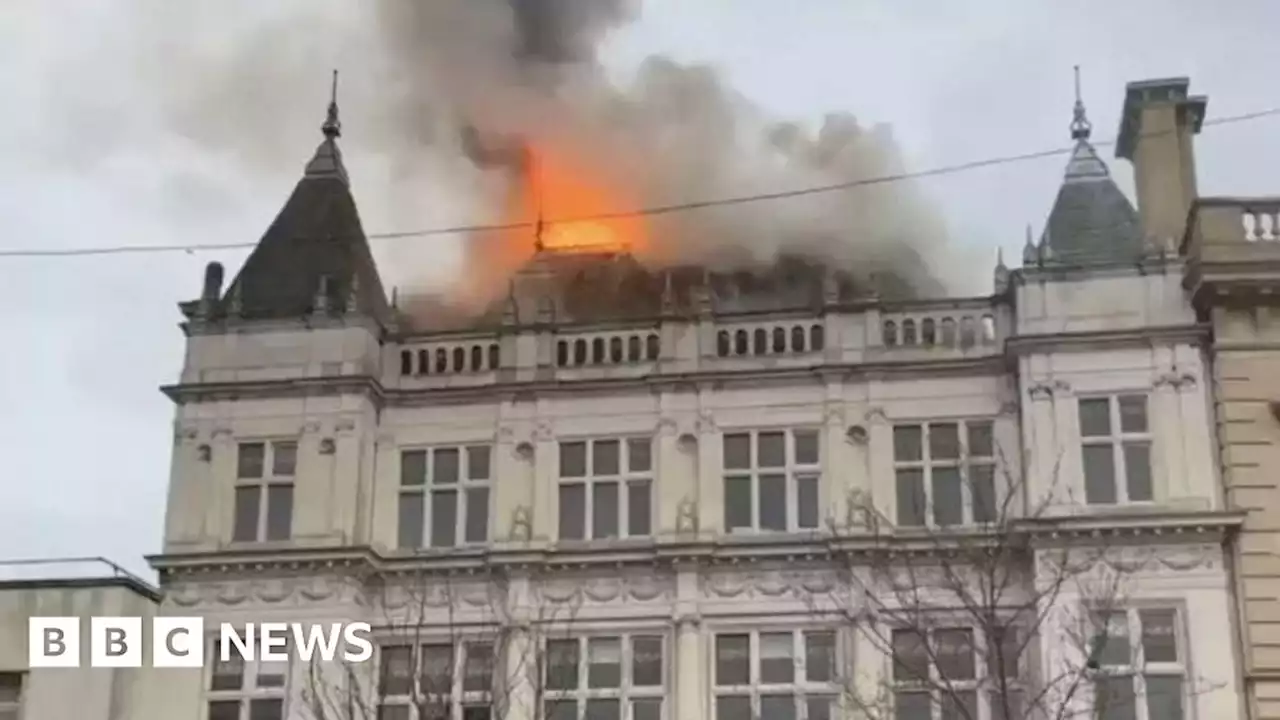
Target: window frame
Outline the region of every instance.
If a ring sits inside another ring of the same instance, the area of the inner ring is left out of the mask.
[[[1000,679],[991,670],[997,658],[991,650],[986,629],[966,623],[959,617],[953,622],[945,617],[927,619],[925,627],[889,627],[889,651],[887,655],[887,675],[893,695],[893,718],[898,718],[899,695],[925,695],[929,697],[931,718],[942,718],[943,702],[960,693],[970,693],[974,699],[977,717],[997,718],[991,701],[1000,690]],[[937,644],[937,632],[966,631],[970,633],[973,677],[951,679],[943,677],[938,667],[940,655]],[[928,664],[928,678],[920,680],[896,678],[896,671],[899,664],[894,637],[900,632],[926,636],[930,647],[925,650],[925,660]],[[1015,647],[1021,651],[1014,660],[1013,675],[1004,677],[1005,686],[1011,694],[1019,694],[1023,703],[1029,699],[1028,666],[1034,659],[1027,628],[1015,621],[1001,626],[1014,633]],[[1010,658],[1002,658],[1008,663]]]
[[[294,655],[291,649],[292,638],[282,651],[289,657],[283,663],[280,685],[261,685],[260,681],[264,674],[261,670],[266,663],[261,659],[262,637],[255,632],[256,647],[254,661],[232,660],[240,664],[240,685],[236,688],[214,688],[213,683],[220,665],[221,637],[216,633],[209,635],[206,644],[208,656],[204,672],[202,712],[205,718],[212,718],[211,706],[216,703],[238,703],[238,720],[251,720],[252,705],[257,701],[279,701],[281,712],[279,720],[287,720],[290,716],[290,698],[293,688]],[[231,657],[237,657],[237,651],[233,648]]]
[[[963,417],[938,419],[894,421],[891,427],[893,447],[893,471],[896,525],[905,528],[964,528],[1001,522],[1000,513],[1005,498],[1000,491],[998,477],[1000,470],[998,447],[996,437],[997,419],[993,417]],[[960,522],[952,524],[939,523],[934,502],[934,469],[958,469],[962,504]],[[922,492],[925,502],[921,511],[924,523],[905,522],[901,504],[897,501],[901,496],[902,472],[917,471],[921,473]],[[976,467],[991,468],[992,519],[988,521],[975,521],[974,482],[972,471]],[[957,429],[958,449],[957,458],[932,458],[931,436],[935,426],[955,425]],[[899,428],[918,428],[920,432],[920,458],[913,460],[898,459],[896,437]],[[971,427],[985,425],[990,427],[991,455],[972,455],[971,450]]]
[[[551,718],[550,704],[560,702],[574,702],[578,718],[584,717],[588,700],[614,700],[618,702],[620,720],[632,720],[634,701],[657,700],[660,706],[659,719],[672,718],[673,711],[669,697],[674,697],[670,691],[673,647],[666,628],[655,627],[648,629],[575,633],[566,636],[545,638],[541,642],[543,655],[546,660],[542,669],[543,707],[542,717]],[[591,687],[589,678],[590,666],[590,644],[592,640],[618,640],[620,659],[618,687]],[[576,687],[568,689],[550,687],[549,675],[552,669],[550,642],[577,642]],[[661,642],[660,683],[656,685],[635,685],[634,643],[635,639],[657,639]]]
[[[11,698],[0,696],[0,718],[7,720],[21,720],[24,716],[24,701],[28,686],[27,681],[28,673],[24,671],[5,671],[0,673],[0,678],[10,679],[16,679],[16,694]]]
[[[784,627],[769,626],[753,627],[731,625],[717,628],[709,634],[710,650],[709,684],[711,689],[712,703],[709,718],[719,718],[719,704],[722,698],[747,698],[751,709],[752,717],[760,717],[762,696],[792,696],[795,720],[806,720],[809,715],[809,700],[827,701],[830,720],[840,717],[839,708],[846,657],[842,634],[838,627],[817,624],[811,625]],[[792,682],[763,682],[762,674],[761,636],[790,634],[793,669]],[[747,683],[720,684],[719,671],[719,638],[726,637],[748,636]],[[806,638],[811,635],[830,635],[832,639],[832,655],[830,661],[831,680],[826,681],[809,681],[807,673],[807,651]]]
[[[645,539],[654,538],[656,477],[654,437],[640,434],[621,434],[614,436],[572,437],[560,439],[557,443],[556,496],[557,517],[556,538],[564,542],[584,542],[596,540],[612,540]],[[597,534],[595,512],[596,486],[614,484],[617,492],[617,533],[613,535]],[[582,486],[583,500],[581,524],[583,537],[567,537],[564,532],[565,505],[563,501],[565,488]],[[648,504],[647,532],[641,533],[633,532],[631,525],[631,487],[640,484],[647,485]],[[611,475],[597,474],[595,468],[595,446],[599,443],[618,443],[618,473]],[[580,445],[584,447],[584,459],[583,474],[578,476],[565,476],[563,460],[565,445]],[[632,443],[642,443],[648,445],[648,467],[639,471],[632,469]]]
[[[404,446],[399,448],[398,459],[396,521],[396,547],[403,551],[444,551],[458,548],[483,546],[492,541],[492,524],[495,489],[494,477],[495,447],[491,441],[464,443]],[[453,543],[448,545],[433,545],[435,527],[433,512],[437,495],[452,491],[455,497],[454,513]],[[484,514],[485,526],[484,537],[477,540],[467,539],[467,525],[473,491],[485,490]],[[453,483],[438,483],[434,482],[435,458],[438,451],[454,451],[458,453],[457,476]],[[404,544],[405,536],[403,510],[405,503],[418,503],[421,525],[416,544],[408,545]],[[423,473],[418,484],[406,484],[405,457],[411,453],[423,453]],[[471,478],[471,450],[482,447],[488,455],[485,478]]]
[[[270,438],[239,439],[236,444],[235,482],[233,488],[231,542],[239,544],[285,542],[293,538],[294,511],[296,507],[297,475],[297,465],[300,454],[300,443],[297,437],[268,437]],[[288,525],[283,537],[269,537],[270,530],[271,488],[289,488]],[[238,536],[238,524],[241,490],[255,490],[257,498],[257,518],[252,539]],[[241,476],[241,454],[246,446],[263,446],[261,475],[245,477]],[[281,446],[293,446],[292,472],[288,474],[276,474],[276,457]]]
[[[1190,703],[1189,688],[1189,638],[1186,626],[1186,610],[1176,603],[1139,603],[1120,607],[1090,609],[1090,619],[1096,636],[1100,627],[1110,628],[1099,621],[1100,616],[1123,614],[1125,620],[1128,660],[1127,664],[1108,664],[1101,659],[1097,667],[1090,669],[1090,682],[1092,712],[1097,715],[1097,687],[1100,680],[1127,678],[1134,694],[1133,716],[1138,720],[1151,720],[1147,686],[1149,678],[1173,678],[1179,680],[1182,720],[1188,720]],[[1176,660],[1148,662],[1146,656],[1143,613],[1172,613],[1172,637]],[[1109,629],[1103,629],[1104,636],[1110,639]]]
[[[1120,391],[1082,395],[1077,398],[1077,411],[1076,416],[1081,448],[1080,461],[1085,504],[1101,506],[1154,504],[1157,498],[1154,461],[1155,442],[1151,419],[1151,396],[1148,392],[1136,390],[1130,391]],[[1115,499],[1111,502],[1091,501],[1088,496],[1088,466],[1084,458],[1085,448],[1110,446],[1113,490]],[[1129,446],[1142,446],[1146,447],[1148,480],[1152,497],[1144,500],[1132,500],[1125,450]],[[1082,414],[1084,402],[1107,401],[1109,430],[1108,435],[1086,435]],[[1121,400],[1125,398],[1138,398],[1142,399],[1144,431],[1139,432],[1125,431],[1122,424]]]
[[[721,437],[721,483],[723,514],[721,519],[726,535],[819,532],[823,523],[822,510],[824,438],[820,427],[804,424],[795,426],[723,429]],[[761,501],[761,477],[778,476],[784,477],[786,504],[785,528],[764,528]],[[747,526],[730,524],[729,481],[742,479],[749,480],[751,491],[751,524]],[[760,466],[759,437],[763,435],[782,434],[784,441],[783,451],[784,455],[783,465],[774,467]],[[803,478],[814,481],[814,525],[805,527],[800,524],[800,482]],[[728,437],[748,436],[749,448],[748,467],[729,468],[727,457]],[[816,460],[811,463],[799,463],[796,455],[797,437],[801,433],[815,436]]]
[[[450,720],[463,720],[465,709],[482,706],[488,710],[490,720],[494,720],[494,701],[499,679],[499,669],[506,666],[497,638],[490,633],[482,632],[465,637],[383,637],[376,642],[374,677],[378,701],[375,710],[377,717],[382,717],[383,708],[406,708],[406,718],[416,720],[420,698],[425,702],[448,702]],[[447,647],[451,648],[449,690],[447,696],[436,693],[423,693],[422,686],[424,648]],[[383,687],[386,650],[406,648],[410,651],[410,691],[406,693],[389,693]],[[490,647],[489,688],[484,690],[469,690],[465,688],[467,661],[471,646],[486,646]]]

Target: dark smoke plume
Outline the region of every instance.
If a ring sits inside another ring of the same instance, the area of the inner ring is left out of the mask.
[[[342,67],[343,146],[369,230],[509,220],[505,206],[524,142],[570,148],[604,179],[626,188],[639,206],[650,207],[804,188],[901,172],[904,167],[888,127],[867,127],[846,113],[831,114],[813,131],[798,123],[779,123],[765,116],[709,68],[651,56],[624,87],[609,80],[597,54],[610,35],[637,18],[640,7],[626,0],[283,0],[233,13],[223,4],[200,6],[156,0],[132,0],[129,23],[139,31],[118,46],[93,48],[94,56],[124,59],[131,70],[112,74],[117,87],[100,99],[80,98],[78,111],[50,114],[72,124],[89,117],[114,132],[90,134],[69,123],[61,153],[76,163],[134,145],[151,148],[159,131],[249,171],[288,181],[300,165],[298,138],[321,120],[330,66]],[[910,183],[887,183],[838,192],[653,216],[648,222],[653,244],[641,259],[651,266],[765,264],[784,254],[805,253],[856,273],[892,273],[923,293],[935,289],[935,279],[949,280],[942,220]],[[379,246],[390,281],[409,289],[440,278],[445,244],[427,240]],[[119,107],[120,83],[132,83],[146,107]],[[52,83],[72,80],[68,73],[49,78]]]

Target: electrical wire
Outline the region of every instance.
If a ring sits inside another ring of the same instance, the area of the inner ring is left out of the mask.
[[[498,224],[469,224],[403,231],[365,234],[368,240],[390,240],[487,232],[500,232],[574,223],[656,216],[710,208],[779,200],[835,192],[863,187],[959,173],[990,167],[1068,154],[1075,150],[1075,145],[1034,152],[994,157],[923,170],[898,173],[791,190],[655,206],[634,210],[552,219],[544,219]],[[158,245],[127,245],[47,249],[25,248],[0,249],[0,258],[38,258],[179,252],[189,253],[249,249],[259,244],[255,242]],[[1280,114],[1280,106],[1247,113],[1204,120],[1201,126],[1214,126],[1249,121]],[[1116,145],[1116,140],[1105,140],[1092,143],[1095,148]],[[1166,130],[1145,135],[1151,137],[1173,132]]]

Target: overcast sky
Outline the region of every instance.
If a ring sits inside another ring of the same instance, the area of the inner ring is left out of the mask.
[[[230,1],[61,0],[55,3],[0,3],[0,248],[255,242],[287,196],[319,139],[330,67],[342,67],[346,160],[367,232],[395,231],[469,221],[441,178],[416,177],[376,151],[377,104],[393,93],[373,78],[378,66],[367,50],[368,30],[342,0]],[[621,77],[652,52],[716,65],[741,93],[779,117],[817,122],[827,111],[850,111],[866,123],[889,123],[913,170],[1067,146],[1074,63],[1083,67],[1085,97],[1097,140],[1113,139],[1126,81],[1188,75],[1194,92],[1208,94],[1210,118],[1280,107],[1274,69],[1280,66],[1280,3],[1264,0],[1206,3],[1199,0],[971,0],[964,3],[832,0],[647,0],[641,19],[613,36],[606,55]],[[0,321],[7,341],[0,362],[0,423],[5,499],[0,505],[0,557],[106,555],[149,577],[142,555],[159,551],[172,439],[173,406],[156,389],[177,377],[184,349],[176,303],[197,296],[203,264],[216,258],[236,272],[246,252],[43,259],[1,258]],[[980,253],[988,269],[998,246],[1016,263],[1027,222],[1039,233],[1066,163],[1063,156],[928,179],[922,187],[943,212],[954,252]],[[1207,128],[1196,146],[1201,194],[1279,194],[1280,117]],[[407,249],[383,242],[373,248],[399,284],[421,280],[454,257],[448,239]],[[1131,195],[1128,166],[1111,159],[1111,168]],[[979,293],[990,286],[986,268],[972,280]],[[268,102],[277,95],[298,99],[282,109]],[[239,74],[219,72],[219,63],[234,63]]]

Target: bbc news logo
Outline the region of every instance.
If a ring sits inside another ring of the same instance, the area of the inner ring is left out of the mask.
[[[231,662],[233,654],[244,661],[283,662],[293,658],[306,662],[316,659],[330,663],[338,658],[351,663],[367,662],[372,656],[371,627],[367,622],[321,624],[301,623],[246,623],[242,628],[221,622],[218,636],[219,662]],[[201,667],[206,663],[204,619],[199,617],[153,617],[151,624],[151,667],[184,668]],[[89,622],[89,667],[143,667],[143,619],[139,617],[90,617]],[[81,667],[81,617],[31,617],[29,621],[29,667],[72,668]]]

